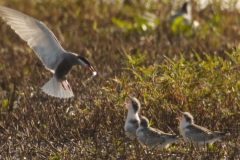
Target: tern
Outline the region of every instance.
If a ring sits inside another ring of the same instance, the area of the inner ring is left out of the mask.
[[[74,96],[71,88],[67,80],[66,81],[66,76],[71,69],[75,65],[80,65],[84,67],[89,69],[95,75],[97,74],[86,58],[77,55],[77,54],[65,51],[61,46],[52,31],[48,29],[48,27],[43,23],[35,19],[24,14],[14,10],[6,7],[0,6],[0,17],[9,25],[10,25],[13,30],[25,41],[26,41],[30,48],[32,48],[44,65],[46,69],[50,70],[53,74],[53,77],[41,88],[45,93],[52,96],[60,98],[69,98]]]
[[[178,140],[179,138],[181,138],[176,135],[165,133],[163,131],[153,128],[149,126],[149,121],[146,117],[142,116],[141,117],[140,125],[138,128],[136,132],[138,141],[142,144],[147,146],[150,147],[156,146],[159,149],[163,149],[169,147],[170,143],[172,143]]]
[[[179,122],[180,120],[180,131],[182,135],[184,140],[187,141],[191,142],[191,138],[195,146],[200,146],[209,144],[209,145],[213,143],[223,137],[229,133],[220,132],[216,131],[211,131],[201,126],[194,124],[194,120],[192,115],[188,112],[184,112],[178,111],[184,116],[181,118],[176,118]]]
[[[185,24],[191,24],[192,22],[191,6],[191,4],[187,2],[185,2],[182,7],[180,11],[177,12],[172,16],[171,17],[169,20],[169,23],[172,24],[176,18],[180,17],[184,18],[183,19],[182,23]]]
[[[139,113],[141,105],[137,98],[133,97],[134,98],[129,97],[130,101],[130,104],[125,103],[123,104],[127,107],[128,111],[127,117],[124,128],[126,134],[130,139],[134,140],[136,137],[136,131],[140,124]]]

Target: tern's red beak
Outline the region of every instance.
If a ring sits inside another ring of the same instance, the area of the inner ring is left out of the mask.
[[[88,69],[92,72],[94,72],[94,70],[92,66],[87,66]]]
[[[181,121],[181,118],[175,118],[176,120]]]

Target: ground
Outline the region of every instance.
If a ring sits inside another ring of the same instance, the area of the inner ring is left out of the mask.
[[[7,24],[0,20],[0,93],[1,100],[0,107],[0,159],[81,159],[167,159],[185,158],[222,159],[239,159],[239,120],[240,116],[239,89],[240,85],[239,64],[240,60],[238,48],[240,47],[239,38],[240,29],[239,12],[234,8],[222,8],[220,2],[210,4],[202,10],[197,10],[197,4],[193,1],[193,19],[199,22],[200,27],[191,27],[173,34],[168,20],[174,5],[180,8],[181,4],[167,0],[158,2],[154,1],[140,1],[128,0],[122,1],[84,0],[80,1],[76,0],[61,1],[57,0],[1,0],[0,4],[19,11],[43,22],[52,30],[65,50],[87,57],[99,74],[90,80],[91,74],[87,69],[80,67],[74,67],[67,78],[76,97],[69,99],[59,99],[51,97],[41,91],[41,87],[52,77],[52,73],[45,69],[42,63],[33,51],[28,46]],[[145,148],[136,141],[132,141],[126,137],[123,129],[127,111],[123,104],[129,101],[127,95],[138,96],[142,106],[140,113],[150,119],[151,126],[167,132],[173,132],[179,135],[179,125],[175,118],[180,116],[177,110],[192,112],[196,123],[209,129],[231,133],[210,147],[199,149],[181,141],[172,145],[169,149],[161,150]]]

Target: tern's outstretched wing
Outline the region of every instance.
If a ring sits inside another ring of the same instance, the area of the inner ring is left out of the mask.
[[[26,15],[12,9],[6,7],[0,6],[0,15],[7,24],[11,26],[11,27],[22,39],[26,41],[28,45],[32,48],[41,60],[47,69],[48,69],[53,72],[54,72],[58,65],[62,60],[64,58],[62,54],[66,54],[65,50],[63,49],[54,35],[47,27],[46,25],[39,21]]]

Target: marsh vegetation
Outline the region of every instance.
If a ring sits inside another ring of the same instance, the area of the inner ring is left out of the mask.
[[[197,4],[193,1],[193,19],[199,22],[200,26],[177,34],[173,34],[168,23],[173,4],[170,0],[150,1],[141,1],[127,0],[123,1],[83,0],[70,0],[66,1],[52,0],[1,0],[0,4],[22,12],[43,22],[52,30],[65,50],[77,53],[88,58],[98,74],[90,80],[91,73],[85,69],[75,66],[68,76],[68,80],[72,87],[75,97],[70,99],[59,99],[51,97],[42,92],[40,87],[51,78],[52,74],[46,70],[36,55],[18,35],[6,24],[0,20],[0,122],[0,159],[118,159],[175,159],[179,158],[228,159],[238,159],[240,152],[239,148],[240,106],[239,100],[240,78],[239,70],[240,56],[240,42],[239,38],[240,30],[239,11],[234,8],[222,8],[219,1],[210,4],[201,10],[195,10]],[[163,150],[144,148],[136,141],[131,141],[126,137],[123,129],[127,111],[123,104],[127,99],[127,94],[133,96],[140,95],[139,99],[142,105],[140,113],[149,118],[151,125],[166,132],[173,132],[179,135],[178,122],[173,119],[179,116],[177,110],[188,111],[192,113],[195,119],[195,123],[212,130],[229,132],[230,136],[224,138],[213,145],[199,150],[182,141],[171,145],[169,149]],[[176,6],[180,7],[179,1]]]

